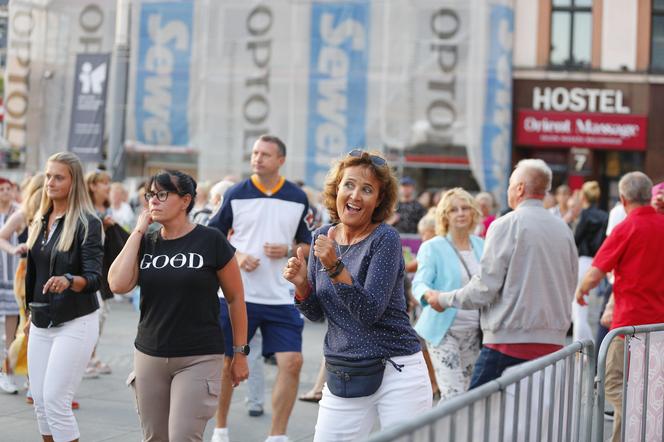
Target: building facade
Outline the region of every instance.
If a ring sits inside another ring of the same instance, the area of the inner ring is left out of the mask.
[[[526,157],[542,158],[551,165],[554,172],[554,185],[567,184],[575,190],[588,180],[597,180],[602,188],[602,205],[606,208],[618,199],[617,182],[624,173],[636,170],[643,171],[656,181],[664,180],[664,126],[660,122],[664,112],[664,0],[516,0],[515,5],[515,37],[513,65],[513,162]]]

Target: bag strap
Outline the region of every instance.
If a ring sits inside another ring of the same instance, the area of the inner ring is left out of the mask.
[[[452,248],[460,261],[468,276],[469,281],[471,278],[472,280],[472,276],[466,263],[460,253],[454,245],[449,239],[449,238],[445,237],[445,239],[449,244]]]

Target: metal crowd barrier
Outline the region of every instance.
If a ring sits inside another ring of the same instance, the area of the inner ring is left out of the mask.
[[[598,367],[595,387],[596,393],[594,441],[604,441],[604,419],[606,367],[609,346],[618,335],[625,335],[625,340],[623,365],[622,418],[621,440],[635,440],[639,441],[664,440],[664,417],[662,413],[664,402],[664,333],[651,337],[653,332],[664,332],[664,323],[622,327],[611,330],[602,341],[598,356]],[[660,351],[650,352],[654,339]],[[649,402],[654,402],[654,413],[648,408]]]
[[[595,372],[595,355],[593,343],[590,339],[573,343],[556,352],[508,369],[500,378],[448,400],[410,421],[374,434],[369,438],[367,442],[383,442],[486,441],[590,441],[593,421],[584,417],[591,417],[593,409],[593,383]]]

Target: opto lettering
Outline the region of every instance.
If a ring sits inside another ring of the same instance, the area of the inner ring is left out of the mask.
[[[25,147],[27,140],[27,114],[29,107],[29,80],[31,65],[31,35],[35,24],[31,9],[21,9],[19,4],[10,9],[9,25],[11,34],[8,49],[5,100],[5,137],[13,149],[19,149]]]
[[[246,20],[246,28],[249,35],[246,47],[254,69],[248,70],[253,73],[246,77],[244,83],[246,96],[242,108],[242,113],[245,125],[242,144],[245,154],[249,153],[256,138],[262,134],[270,132],[268,122],[270,111],[269,93],[270,89],[270,68],[272,44],[270,33],[274,22],[272,10],[267,5],[257,5],[250,12]]]
[[[438,136],[438,141],[444,144],[453,142],[450,130],[457,118],[456,97],[456,69],[458,61],[458,50],[456,39],[462,25],[461,20],[457,12],[449,8],[441,8],[432,15],[430,21],[430,29],[435,39],[429,47],[436,60],[438,69],[435,76],[427,82],[427,95],[431,97],[425,112],[430,127]],[[440,140],[441,135],[444,139]]]

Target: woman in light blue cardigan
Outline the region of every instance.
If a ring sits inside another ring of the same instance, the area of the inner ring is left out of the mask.
[[[441,396],[441,401],[467,390],[471,377],[474,364],[480,349],[481,335],[479,320],[479,311],[450,308],[441,313],[435,311],[424,301],[424,295],[428,290],[447,291],[459,288],[466,284],[473,275],[479,273],[484,241],[479,236],[471,235],[481,215],[478,205],[470,194],[461,188],[454,188],[445,193],[436,209],[436,230],[437,236],[423,243],[417,254],[418,267],[413,282],[413,294],[425,307],[415,327],[416,332],[425,340],[434,369]]]

